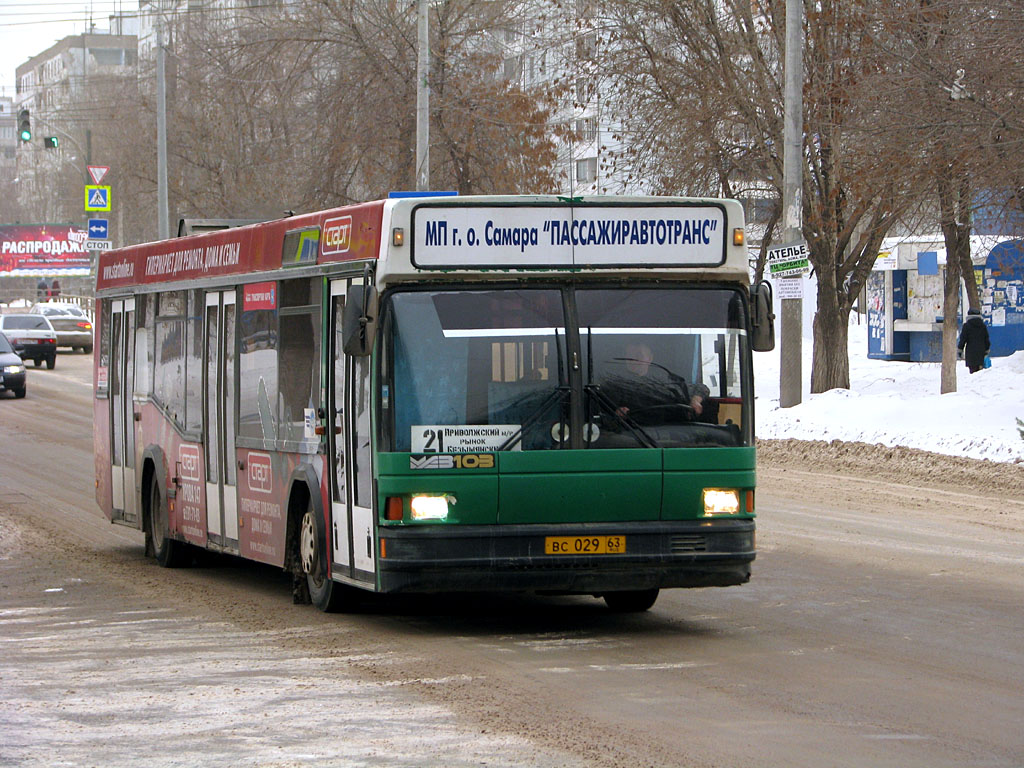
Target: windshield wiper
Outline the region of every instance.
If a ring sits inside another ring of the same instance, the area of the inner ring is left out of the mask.
[[[587,332],[587,356],[588,360],[587,373],[587,382],[584,387],[587,398],[587,424],[592,426],[594,421],[593,404],[595,402],[612,416],[633,435],[640,444],[650,448],[658,447],[656,442],[636,421],[621,414],[617,406],[600,390],[600,386],[593,383],[593,371],[594,357],[592,347],[592,330],[588,325]]]
[[[520,425],[518,429],[498,447],[497,452],[509,450],[521,441],[525,429],[537,422],[556,402],[560,407],[570,390],[569,386],[565,382],[562,351],[558,341],[558,332],[557,327],[554,331],[555,339],[554,343],[557,361],[557,369],[559,385],[540,403]],[[561,408],[559,408],[560,426],[563,422]]]
[[[497,450],[498,452],[509,450],[521,441],[525,429],[531,426],[536,422],[556,403],[560,405],[564,402],[565,397],[571,389],[566,385],[560,385],[553,390],[530,414],[517,429]]]
[[[588,384],[583,388],[588,396],[588,407],[593,402],[597,402],[601,409],[612,416],[634,436],[641,445],[650,448],[657,448],[659,444],[634,419],[620,414],[618,408],[600,389],[599,385],[593,384]],[[588,415],[588,424],[594,420]]]

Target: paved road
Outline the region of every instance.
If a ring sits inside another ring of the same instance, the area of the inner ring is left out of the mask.
[[[648,614],[616,617],[593,598],[467,597],[373,600],[353,616],[326,616],[290,602],[289,583],[277,570],[228,560],[186,570],[165,571],[143,557],[141,534],[106,524],[94,503],[89,358],[62,354],[54,371],[30,370],[29,397],[0,404],[0,766],[254,765],[725,766],[1021,766],[1024,755],[1024,502],[992,488],[929,488],[830,474],[825,467],[760,470],[758,558],[753,582],[745,587],[666,592]]]

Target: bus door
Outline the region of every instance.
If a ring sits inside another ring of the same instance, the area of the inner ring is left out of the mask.
[[[109,390],[111,402],[111,436],[112,482],[114,517],[131,523],[137,520],[138,508],[135,490],[135,415],[133,402],[134,382],[135,334],[135,299],[112,301],[111,324],[111,355],[109,371]]]
[[[342,348],[342,325],[348,280],[333,280],[331,284],[330,347],[330,412],[335,428],[328,430],[331,436],[330,454],[332,466],[332,517],[331,532],[334,568],[334,574],[361,581],[373,581],[375,577],[375,540],[373,520],[370,427],[370,358],[347,358]]]
[[[205,401],[204,436],[206,463],[206,501],[208,536],[213,543],[229,551],[238,552],[238,523],[236,490],[237,470],[234,453],[235,437],[235,291],[207,292],[205,304]]]

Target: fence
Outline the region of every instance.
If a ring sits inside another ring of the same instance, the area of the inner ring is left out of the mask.
[[[0,288],[0,313],[6,314],[11,313],[28,312],[34,304],[48,301],[58,301],[62,303],[74,304],[80,306],[93,323],[95,319],[95,297],[60,293],[59,297],[48,299],[37,299],[35,290],[29,291],[21,289],[6,289]]]

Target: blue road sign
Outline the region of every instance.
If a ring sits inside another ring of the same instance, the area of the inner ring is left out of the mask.
[[[85,211],[110,211],[111,207],[110,186],[89,185],[85,185]]]
[[[104,239],[108,238],[108,219],[94,218],[88,219],[88,239]]]

